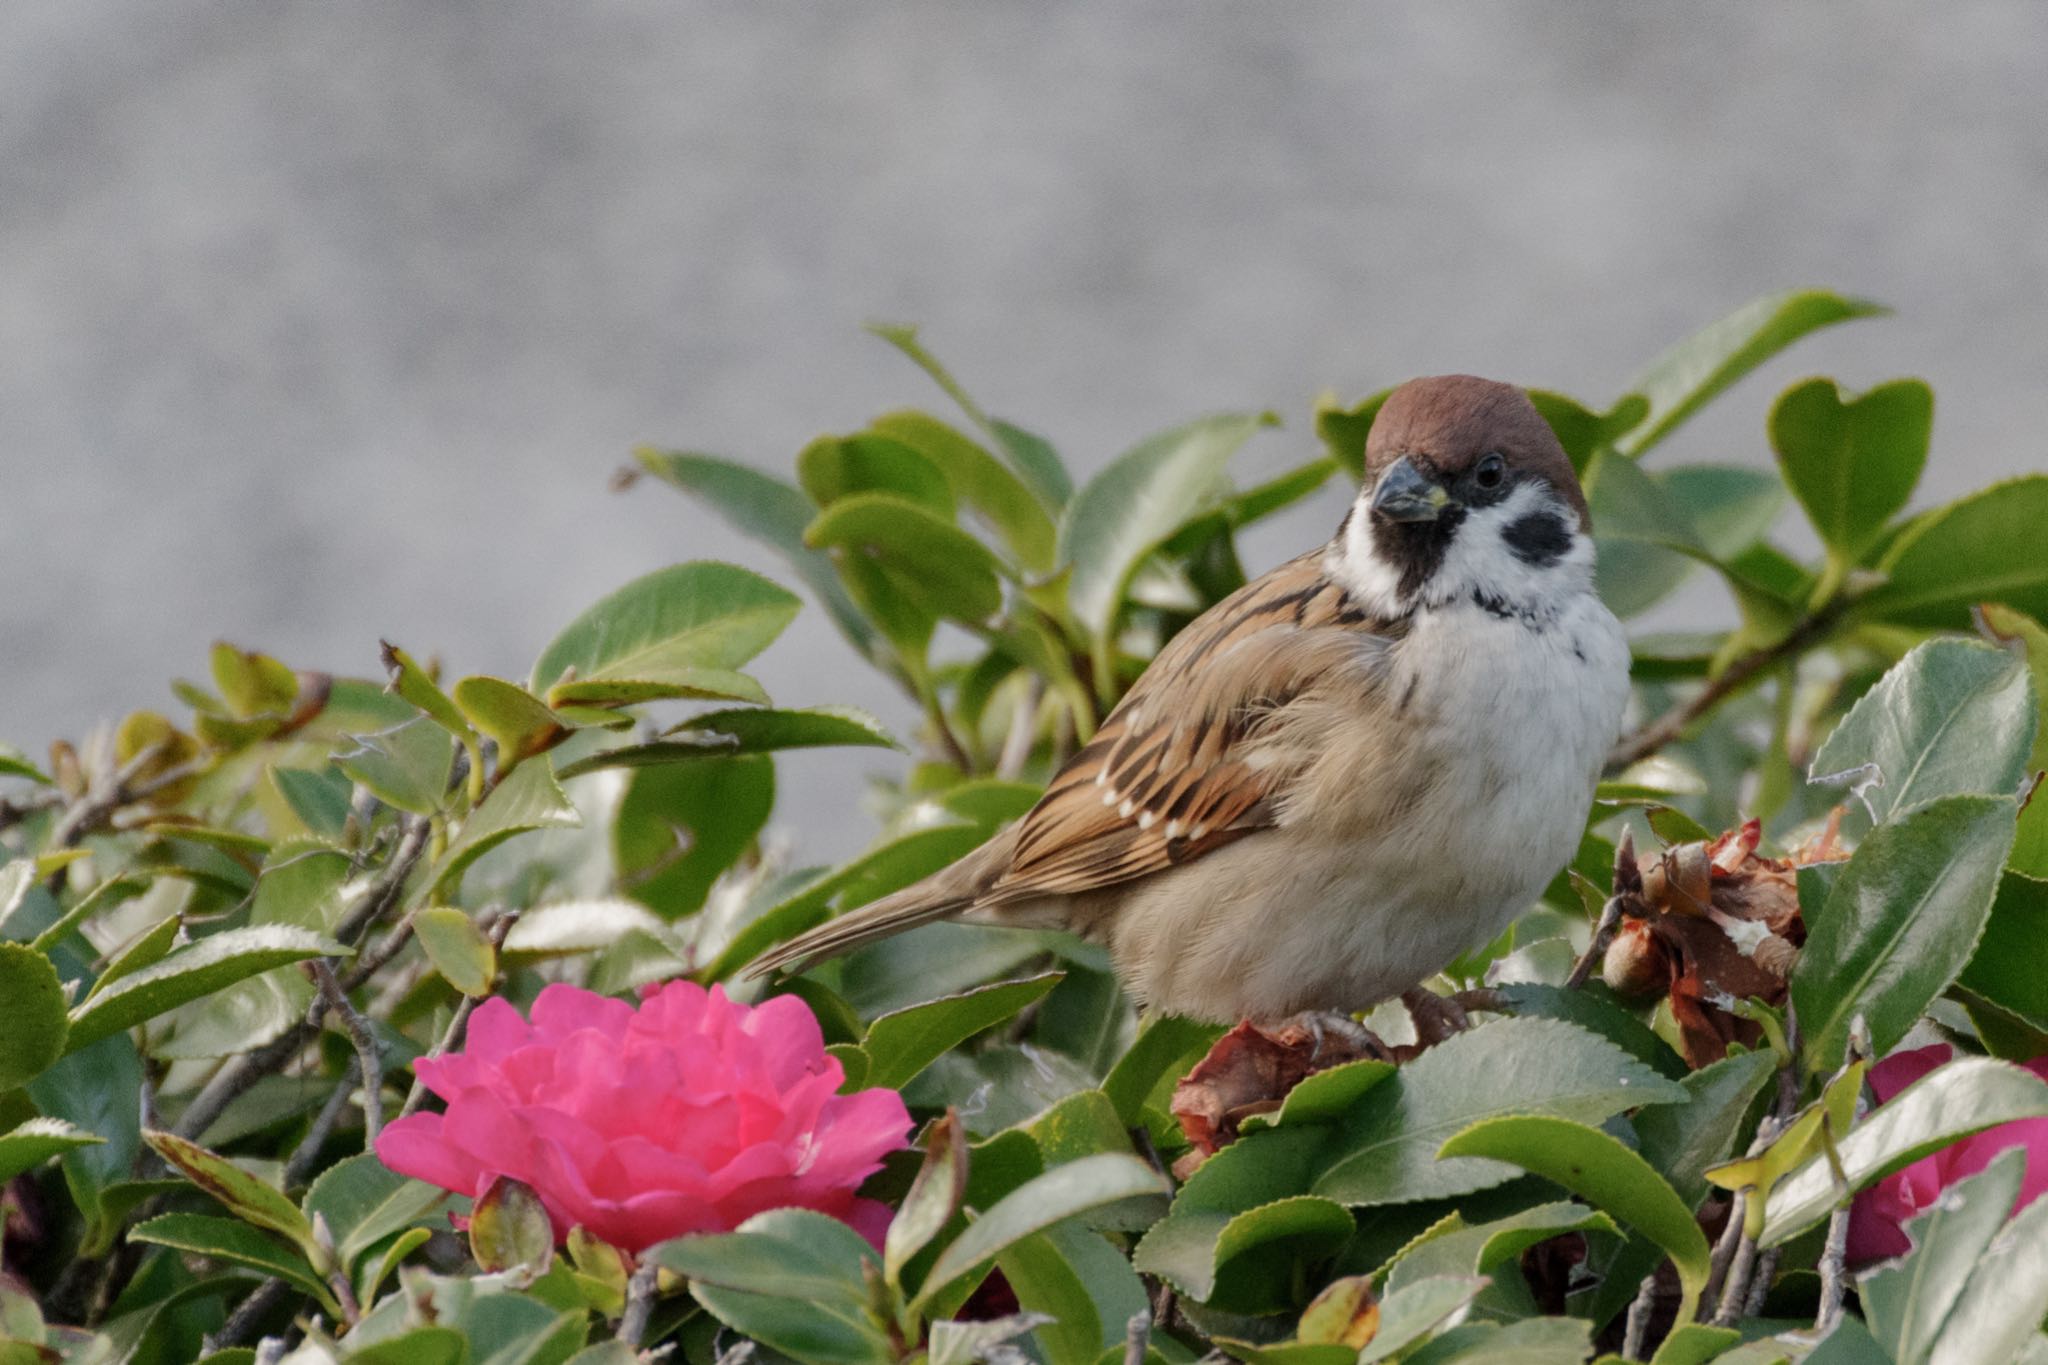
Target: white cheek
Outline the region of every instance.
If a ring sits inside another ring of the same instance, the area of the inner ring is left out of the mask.
[[[1360,496],[1346,524],[1342,538],[1331,546],[1325,558],[1325,572],[1368,612],[1376,616],[1388,619],[1402,615],[1408,608],[1399,591],[1401,572],[1375,553],[1368,491]]]

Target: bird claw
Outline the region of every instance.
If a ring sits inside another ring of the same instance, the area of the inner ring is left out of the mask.
[[[1435,993],[1419,986],[1402,993],[1400,999],[1408,1011],[1414,1024],[1418,1042],[1426,1047],[1441,1043],[1453,1035],[1470,1027],[1470,1018],[1464,1007],[1455,1000]]]
[[[1342,1043],[1351,1054],[1389,1062],[1396,1060],[1393,1050],[1371,1030],[1350,1016],[1339,1012],[1308,1010],[1294,1016],[1285,1022],[1306,1030],[1314,1042],[1309,1061],[1311,1070],[1334,1064],[1322,1061],[1326,1051],[1339,1051],[1329,1045],[1334,1041]]]

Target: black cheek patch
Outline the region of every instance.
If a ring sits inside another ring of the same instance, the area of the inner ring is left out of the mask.
[[[1508,525],[1502,533],[1505,543],[1519,559],[1533,567],[1547,567],[1562,558],[1571,547],[1571,534],[1563,519],[1553,512],[1539,511],[1525,515]]]

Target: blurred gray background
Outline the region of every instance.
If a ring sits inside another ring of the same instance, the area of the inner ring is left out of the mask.
[[[2048,7],[2027,3],[1706,5],[1059,3],[857,5],[278,0],[240,5],[134,0],[8,0],[0,9],[0,736],[31,752],[133,707],[169,705],[168,678],[204,674],[206,643],[222,636],[309,667],[370,674],[381,635],[463,670],[520,675],[553,632],[599,595],[664,562],[716,555],[778,572],[775,562],[661,485],[610,494],[606,477],[641,440],[727,453],[782,472],[804,439],[937,394],[860,323],[908,319],[994,411],[1049,434],[1083,473],[1158,426],[1210,409],[1271,405],[1290,420],[1240,457],[1249,478],[1303,458],[1314,394],[1355,396],[1414,373],[1467,369],[1606,401],[1663,345],[1764,290],[1814,283],[1881,298],[1899,313],[1812,339],[1687,428],[1659,460],[1767,458],[1761,419],[1777,386],[1817,370],[1859,387],[1905,372],[1928,376],[1940,398],[1924,501],[2048,463]],[[759,666],[779,702],[857,701],[908,718],[813,612]],[[783,817],[827,852],[862,842],[854,779],[886,754],[787,757]],[[1328,534],[1344,498],[1335,488],[1253,542],[1254,570]],[[1718,590],[1696,581],[1685,614],[1725,612]]]

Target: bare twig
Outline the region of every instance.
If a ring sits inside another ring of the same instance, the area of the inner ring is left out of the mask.
[[[1733,1193],[1726,1223],[1710,1257],[1709,1274],[1696,1307],[1696,1320],[1705,1321],[1709,1319],[1719,1301],[1738,1244],[1741,1240],[1748,1191],[1737,1190]]]
[[[1641,880],[1635,856],[1632,830],[1624,827],[1616,847],[1615,862],[1611,893],[1604,905],[1587,948],[1575,964],[1565,983],[1567,991],[1582,988],[1604,955],[1621,916],[1624,898],[1640,888]]]
[[[1736,658],[1687,702],[1680,704],[1625,737],[1609,752],[1608,768],[1621,768],[1648,756],[1674,740],[1719,703],[1774,667],[1793,659],[1824,637],[1840,618],[1847,601],[1839,597],[1800,622],[1780,641]]]
[[[360,1061],[352,1061],[310,1126],[306,1135],[287,1160],[282,1179],[283,1188],[293,1189],[305,1181],[347,1105],[348,1100],[360,1082]]]
[[[140,750],[118,769],[104,785],[89,790],[65,810],[53,832],[51,842],[53,848],[72,847],[107,823],[118,808],[132,799],[130,787],[150,765],[162,755],[168,741],[159,741]]]
[[[1782,1248],[1772,1247],[1763,1251],[1758,1258],[1749,1293],[1743,1305],[1743,1315],[1747,1317],[1760,1316],[1777,1273]]]
[[[659,1265],[650,1258],[641,1261],[628,1281],[625,1304],[616,1339],[635,1349],[639,1347],[645,1334],[652,1309],[658,1277]]]
[[[319,991],[321,1012],[338,1017],[355,1050],[362,1083],[366,1150],[372,1150],[382,1128],[381,1093],[383,1074],[381,1046],[369,1021],[353,1007],[341,986],[328,959],[320,958],[310,963],[310,970]]]
[[[1741,1320],[1748,1299],[1752,1276],[1756,1266],[1757,1244],[1754,1238],[1740,1232],[1740,1223],[1736,1223],[1739,1237],[1725,1280],[1719,1305],[1711,1321],[1714,1326],[1731,1327]]]
[[[1655,1301],[1656,1276],[1654,1272],[1643,1279],[1627,1313],[1621,1355],[1631,1360],[1641,1359],[1648,1329],[1654,1311]]]
[[[1822,1337],[1830,1333],[1841,1319],[1848,1282],[1846,1263],[1846,1245],[1849,1228],[1851,1205],[1845,1201],[1830,1217],[1823,1250],[1818,1263],[1820,1294],[1814,1329],[1815,1337]]]
[[[1124,1365],[1143,1365],[1147,1357],[1152,1321],[1150,1310],[1142,1309],[1128,1319],[1126,1326]]]

